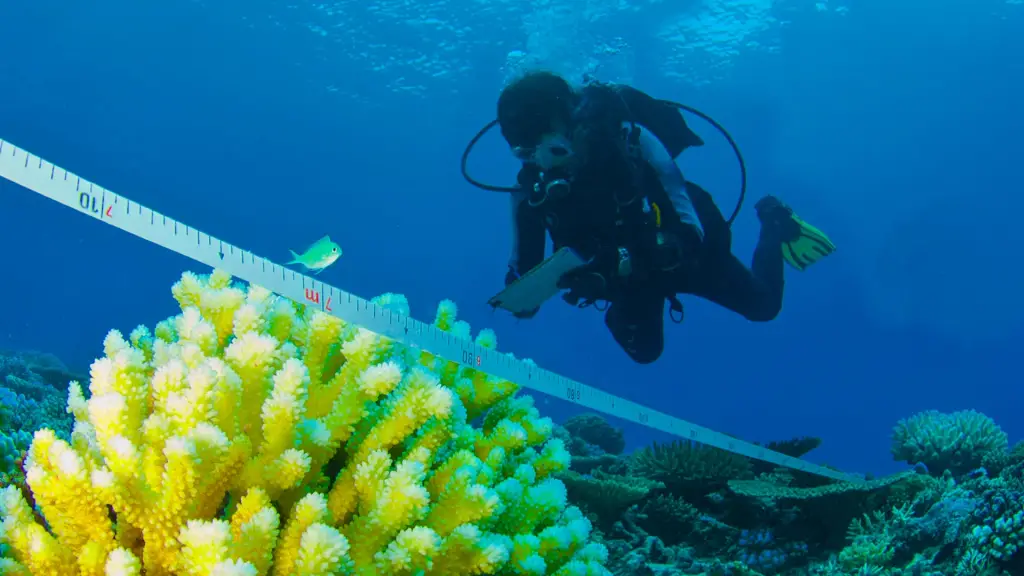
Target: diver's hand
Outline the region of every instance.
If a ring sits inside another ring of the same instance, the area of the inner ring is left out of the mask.
[[[595,271],[596,267],[592,264],[584,264],[565,273],[559,278],[556,284],[557,288],[564,290],[572,290],[578,288],[581,284],[585,282],[586,277]]]
[[[596,271],[596,267],[592,265],[585,265],[561,275],[556,285],[560,289],[568,291],[562,298],[571,303],[580,299],[589,300],[610,299],[607,282],[603,276]]]
[[[599,286],[603,288],[605,284],[605,280],[596,261],[593,261],[568,271],[561,276],[555,285],[560,289],[571,290],[585,288],[593,288]]]
[[[515,269],[510,265],[506,273],[504,281],[506,287],[516,281],[519,277],[519,276]]]

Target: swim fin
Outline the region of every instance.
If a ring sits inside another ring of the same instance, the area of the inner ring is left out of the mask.
[[[803,271],[808,267],[836,250],[836,246],[822,231],[799,218],[792,209],[773,196],[765,196],[754,206],[763,226],[772,228],[779,233],[782,243],[783,258],[795,269]]]

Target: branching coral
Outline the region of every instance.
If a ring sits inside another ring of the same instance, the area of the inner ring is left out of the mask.
[[[564,425],[566,429],[571,435],[599,448],[608,454],[617,455],[622,453],[625,447],[624,435],[622,430],[611,426],[604,418],[596,414],[589,413],[575,416],[566,421]]]
[[[947,469],[957,477],[980,466],[987,458],[1003,458],[1008,450],[1008,436],[991,418],[972,410],[967,410],[946,414],[932,410],[923,412],[899,421],[893,431],[891,451],[895,459],[912,464],[924,464],[932,475],[940,475]]]
[[[637,523],[646,531],[669,544],[676,544],[686,541],[694,545],[702,545],[710,543],[711,538],[702,533],[710,529],[710,525],[702,520],[702,516],[698,509],[681,498],[668,494],[660,494],[655,497],[647,499],[639,508]]]
[[[681,492],[694,485],[709,491],[729,480],[748,476],[751,465],[747,458],[709,446],[685,441],[674,441],[667,444],[655,444],[634,454],[631,466],[635,474],[664,483],[670,490]]]
[[[584,475],[571,471],[564,472],[558,476],[564,482],[573,501],[587,504],[586,508],[594,513],[604,522],[609,524],[619,519],[620,515],[630,506],[639,502],[653,490],[665,487],[662,483],[642,478],[614,475],[595,470],[591,475]]]
[[[604,575],[605,548],[587,541],[592,527],[577,508],[567,505],[565,486],[552,475],[567,469],[570,459],[561,441],[550,438],[552,423],[539,415],[528,397],[516,397],[513,384],[403,346],[257,287],[233,285],[229,276],[217,271],[206,278],[186,273],[171,290],[183,312],[149,330],[139,327],[126,339],[113,330],[104,341],[104,355],[91,368],[88,400],[77,382],[70,385],[68,405],[76,420],[70,443],[46,429],[36,432],[26,461],[27,481],[41,518],[15,486],[0,490],[1,574],[48,576],[96,575],[281,576],[352,574],[359,576],[493,574]],[[444,302],[434,325],[465,336],[470,328],[455,318],[455,305]],[[408,313],[405,300],[389,294],[378,303]],[[494,347],[493,333],[482,332],[477,342]],[[468,424],[480,416],[482,428]]]

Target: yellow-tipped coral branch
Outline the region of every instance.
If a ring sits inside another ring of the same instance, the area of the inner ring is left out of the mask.
[[[552,422],[538,414],[529,397],[516,396],[516,385],[403,346],[254,286],[240,286],[219,270],[208,277],[185,273],[171,290],[182,312],[149,330],[140,326],[127,338],[112,330],[104,342],[104,354],[91,368],[88,393],[76,382],[69,387],[68,409],[76,419],[70,444],[44,428],[36,433],[25,462],[28,495],[11,485],[0,490],[0,576],[294,576],[456,576],[464,574],[589,576],[605,574],[606,549],[588,541],[591,525],[566,499],[565,486],[551,475],[568,468],[569,456],[561,441],[551,438]],[[434,324],[463,338],[471,335],[452,302],[440,304]],[[389,294],[376,299],[379,304],[408,315],[406,299]],[[492,348],[497,344],[492,332],[483,331],[476,342]]]

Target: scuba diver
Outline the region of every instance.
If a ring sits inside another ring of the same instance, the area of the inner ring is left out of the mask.
[[[605,324],[616,341],[636,363],[655,362],[663,351],[665,301],[669,302],[671,319],[681,323],[683,308],[676,295],[690,294],[712,301],[757,323],[773,320],[782,308],[785,261],[800,271],[836,250],[825,234],[798,218],[791,208],[773,196],[765,196],[754,205],[762,227],[750,269],[731,253],[731,227],[744,199],[746,183],[744,161],[730,135],[715,121],[689,106],[654,98],[629,86],[588,81],[577,91],[562,77],[548,72],[531,72],[507,86],[498,98],[496,119],[479,132],[466,149],[462,161],[463,176],[478,188],[509,193],[513,232],[512,251],[505,280],[506,288],[544,263],[548,234],[556,251],[569,247],[581,264],[558,277],[556,290],[566,290],[562,299],[581,308],[604,301]],[[687,125],[681,110],[695,113],[719,129],[732,146],[740,162],[742,181],[740,200],[728,221],[705,189],[685,179],[675,160],[686,148],[705,144]],[[490,186],[476,181],[466,172],[467,157],[475,143],[495,124],[521,164],[515,187]],[[540,304],[513,312],[519,318],[532,318],[540,308]]]

